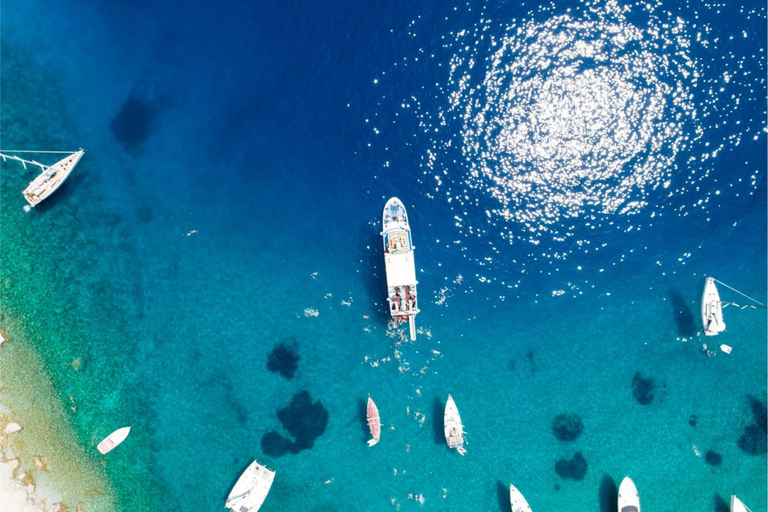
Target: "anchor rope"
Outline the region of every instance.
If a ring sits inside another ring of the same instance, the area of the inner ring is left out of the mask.
[[[759,305],[763,308],[766,308],[766,305],[755,299],[718,280],[714,278],[712,278],[714,281],[739,294],[750,300],[751,300]],[[734,303],[735,306],[742,307],[737,304]]]

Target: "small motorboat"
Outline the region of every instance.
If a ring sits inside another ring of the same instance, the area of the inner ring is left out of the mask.
[[[131,427],[123,427],[113,432],[99,443],[97,447],[98,451],[102,454],[108,453],[124,441],[130,433]]]
[[[618,512],[640,512],[640,503],[638,491],[633,481],[627,476],[622,481],[619,488],[618,499]]]

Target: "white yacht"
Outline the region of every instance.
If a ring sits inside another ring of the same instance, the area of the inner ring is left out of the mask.
[[[640,512],[640,501],[637,489],[633,481],[627,476],[622,481],[619,488],[618,499],[618,512]]]
[[[238,479],[226,500],[225,507],[235,512],[256,512],[260,509],[266,498],[269,492],[274,479],[275,473],[254,460]]]
[[[383,210],[383,229],[381,234],[383,238],[388,296],[389,309],[394,320],[400,322],[409,321],[410,340],[415,341],[416,337],[415,317],[419,312],[417,298],[417,283],[414,256],[414,248],[407,213],[403,204],[398,198],[394,197],[388,200]]]
[[[463,427],[460,415],[455,403],[450,394],[447,400],[444,415],[444,432],[449,449],[455,448],[462,456],[466,453],[466,449],[463,447],[464,443],[464,434]]]
[[[702,322],[704,327],[704,331],[707,336],[714,336],[724,331],[726,327],[723,317],[722,305],[715,281],[713,277],[707,277],[706,280],[701,304],[702,312]]]
[[[532,512],[530,507],[526,500],[522,494],[514,485],[510,483],[510,492],[511,512]]]

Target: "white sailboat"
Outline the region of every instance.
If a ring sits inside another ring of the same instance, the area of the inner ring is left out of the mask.
[[[723,318],[722,304],[720,298],[715,282],[714,278],[707,277],[705,283],[701,306],[702,310],[702,322],[704,327],[704,331],[707,336],[714,336],[724,331],[726,327]]]
[[[637,489],[633,481],[627,476],[622,481],[619,488],[618,499],[618,512],[640,512],[640,501]]]
[[[449,394],[447,401],[444,414],[444,432],[449,449],[455,448],[462,456],[466,453],[466,449],[463,447],[464,443],[464,434],[462,422],[458,410],[454,401]]]
[[[394,197],[388,200],[383,210],[383,229],[381,234],[383,238],[388,296],[389,309],[394,320],[400,322],[409,321],[410,340],[415,341],[416,337],[415,317],[419,312],[417,298],[417,283],[414,258],[414,248],[407,213],[403,204],[398,198]]]
[[[56,151],[14,151],[0,152],[0,157],[3,161],[10,160],[14,160],[20,162],[25,168],[30,165],[39,167],[42,171],[23,191],[23,195],[31,207],[34,207],[52,194],[60,187],[69,176],[74,168],[83,156],[85,150],[81,149],[75,152],[67,153],[67,156],[52,165],[48,166],[33,160],[29,160],[23,159],[17,156],[8,154],[12,152],[19,153],[65,153]]]
[[[522,494],[514,485],[510,483],[510,492],[511,512],[532,512],[530,507],[526,500]]]
[[[257,512],[261,507],[269,492],[275,476],[275,472],[258,463],[255,459],[242,474],[235,484],[225,502],[225,507],[235,512]]]
[[[124,441],[130,433],[131,427],[123,427],[113,432],[99,443],[97,446],[98,451],[102,454],[108,453]]]
[[[731,498],[730,508],[731,512],[751,512],[751,510],[738,498],[734,495],[732,495]]]
[[[380,439],[381,427],[380,415],[376,405],[369,394],[368,398],[366,411],[367,421],[372,438],[366,442],[369,446],[373,446],[378,443]]]

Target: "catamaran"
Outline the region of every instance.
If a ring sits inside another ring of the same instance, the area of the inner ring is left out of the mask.
[[[619,488],[618,499],[618,512],[640,512],[640,503],[639,494],[633,481],[627,475],[622,481]]]
[[[378,443],[380,439],[381,427],[380,415],[377,406],[371,398],[369,393],[367,404],[367,422],[372,438],[367,442],[369,446],[373,446]]]
[[[730,306],[734,306],[741,309],[752,308],[766,308],[764,304],[726,284],[712,277],[706,277],[704,289],[701,304],[702,324],[703,322],[704,331],[707,336],[713,336],[725,331],[726,326],[723,317],[723,308]],[[721,285],[755,303],[742,305],[731,302],[722,302],[717,287],[716,283]],[[725,353],[730,353],[731,347],[725,345],[720,347]]]
[[[739,498],[737,498],[734,494],[731,497],[730,512],[752,512]]]
[[[242,474],[235,484],[225,502],[225,507],[235,512],[256,512],[260,509],[266,498],[269,492],[275,476],[275,472],[258,463],[255,459]]]
[[[81,149],[75,152],[67,153],[67,156],[50,166],[47,166],[36,161],[23,159],[17,156],[6,154],[10,152],[23,152],[21,151],[11,151],[4,153],[0,153],[0,157],[4,160],[15,160],[21,162],[25,169],[29,165],[40,167],[42,173],[35,178],[26,188],[23,192],[25,198],[31,207],[34,207],[52,194],[60,187],[69,176],[84,154],[84,150]],[[22,151],[26,153],[62,153],[64,152],[43,151],[39,152],[31,151]]]
[[[414,248],[407,213],[403,204],[398,198],[394,197],[388,200],[383,210],[383,229],[381,234],[383,237],[389,308],[393,319],[398,322],[409,321],[410,339],[415,342],[416,337],[415,316],[419,313],[416,287],[417,283],[414,258]]]
[[[124,441],[130,433],[131,427],[123,427],[113,432],[99,443],[97,446],[98,451],[102,454],[108,453]]]
[[[510,492],[511,512],[532,512],[530,507],[526,500],[522,494],[514,485],[510,483]]]
[[[444,414],[444,433],[449,449],[455,448],[462,456],[466,453],[466,449],[463,447],[464,443],[464,434],[462,422],[458,410],[454,401],[449,394],[447,401]]]

